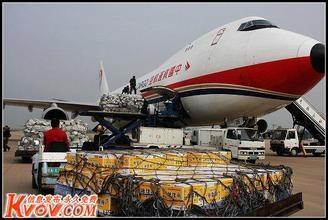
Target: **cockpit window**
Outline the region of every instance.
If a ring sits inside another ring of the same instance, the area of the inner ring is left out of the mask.
[[[264,28],[278,28],[277,26],[266,20],[253,20],[251,21],[247,21],[249,22],[242,23],[238,29],[238,31],[249,31]]]

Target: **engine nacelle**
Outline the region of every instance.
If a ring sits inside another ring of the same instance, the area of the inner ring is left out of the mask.
[[[51,118],[56,118],[60,120],[69,120],[69,117],[67,113],[62,109],[56,106],[52,106],[51,108],[45,109],[42,115],[42,119],[49,120],[53,119]]]
[[[259,132],[262,133],[266,132],[268,126],[267,122],[263,119],[259,119],[261,120],[258,120],[256,124]]]
[[[156,109],[155,105],[151,104],[149,104],[147,109],[149,114],[151,115],[155,115]]]

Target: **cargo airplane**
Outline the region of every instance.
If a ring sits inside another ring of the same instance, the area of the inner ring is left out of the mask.
[[[184,111],[189,116],[185,118],[186,126],[221,125],[236,119],[243,119],[245,124],[251,117],[256,123],[257,118],[282,108],[299,98],[316,85],[325,76],[325,46],[318,41],[305,36],[282,29],[262,17],[248,17],[227,24],[210,31],[184,47],[156,69],[137,79],[137,91],[150,103],[163,102],[163,97],[169,98],[178,95]],[[50,100],[46,101],[34,100],[8,99],[4,98],[4,104],[9,105],[23,106],[44,108],[43,118],[58,117],[68,117],[66,111],[72,111],[76,117],[78,112],[89,110],[99,110],[99,105]],[[103,68],[100,69],[100,88],[101,94],[109,92]],[[125,85],[110,93],[120,93]],[[260,120],[262,127],[266,126],[266,121]]]

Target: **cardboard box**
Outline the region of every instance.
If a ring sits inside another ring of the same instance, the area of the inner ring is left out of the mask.
[[[229,194],[229,190],[225,188],[222,184],[216,182],[210,179],[206,180],[202,180],[206,182],[193,181],[189,181],[185,183],[165,184],[161,185],[161,194],[169,208],[171,205],[173,209],[182,210],[186,209],[190,204],[201,206],[201,207],[207,205],[218,202]],[[232,179],[226,178],[221,180],[224,184],[228,186],[232,183]]]
[[[136,190],[137,195],[139,195],[138,198],[139,200],[143,202],[147,199],[151,198],[154,194],[153,189],[155,188],[153,187],[151,182],[144,182],[140,184]]]
[[[164,159],[155,155],[123,155],[120,159],[121,169],[129,169],[134,173],[152,173],[156,170],[166,169],[166,166],[164,162]]]
[[[101,177],[105,177],[112,174],[117,170],[119,169],[119,161],[117,156],[112,154],[90,154],[92,155],[88,155],[86,168],[90,171],[88,172],[96,172]]]
[[[75,164],[76,160],[76,153],[71,152],[67,152],[66,155],[66,157],[67,163],[72,165]]]
[[[187,156],[188,166],[209,166],[214,167],[217,165],[228,164],[230,163],[229,156],[228,152],[187,152]]]
[[[174,151],[171,151],[163,153],[164,155],[163,160],[164,158],[164,164],[168,166],[184,167],[188,166],[187,161],[187,153],[183,152]]]
[[[98,206],[98,214],[100,214],[102,216],[110,216],[116,213],[117,211],[117,206],[115,201],[116,200],[112,198],[110,194],[98,194],[98,202],[97,200]]]
[[[269,175],[268,179],[269,177],[273,183],[273,184],[277,185],[275,184],[280,184],[283,179],[283,171],[276,170],[272,170],[268,175]]]

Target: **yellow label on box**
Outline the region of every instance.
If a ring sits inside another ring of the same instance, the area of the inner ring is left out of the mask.
[[[117,211],[117,207],[114,200],[113,199],[110,194],[98,194],[98,211],[101,213],[105,215],[109,215],[113,214]]]
[[[216,152],[187,152],[187,156],[188,166],[212,166],[225,164],[229,164],[231,162],[226,157],[225,151],[224,153]],[[227,156],[229,155],[228,153]]]
[[[164,154],[164,161],[163,161],[165,165],[170,166],[176,166],[178,167],[183,166],[187,166],[187,155],[186,153],[172,152],[168,152]]]
[[[165,169],[164,159],[155,156],[149,155],[123,155],[120,160],[121,164],[120,168],[128,169],[132,169],[136,171],[137,172],[141,172],[137,170],[143,170],[143,173],[151,173],[155,170],[161,169]]]
[[[207,185],[203,183],[192,183],[184,184],[186,183],[182,183],[180,184],[163,184],[161,187],[161,194],[164,199],[164,200],[168,206],[172,206],[172,208],[177,209],[183,209],[188,206],[192,204],[197,205],[203,205],[204,203],[203,199],[205,196]]]
[[[274,185],[275,184],[279,184],[282,180],[283,176],[283,172],[281,171],[273,171],[268,174],[270,178]]]
[[[117,158],[113,155],[107,155],[97,154],[93,154],[95,155],[90,155],[88,158],[88,163],[92,164],[98,167],[105,168],[117,168],[119,164],[118,163],[118,158]]]
[[[67,163],[72,164],[74,164],[76,159],[76,153],[71,152],[67,152],[66,155],[66,157]]]
[[[136,193],[139,194],[138,200],[139,198],[142,202],[149,198],[153,195],[154,195],[154,192],[152,190],[152,183],[150,182],[142,182],[138,187],[136,190]]]

